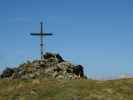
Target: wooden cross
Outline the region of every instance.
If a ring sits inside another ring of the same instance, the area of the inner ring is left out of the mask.
[[[44,47],[43,41],[43,37],[46,36],[50,36],[54,34],[50,33],[47,33],[43,32],[43,22],[40,22],[41,28],[40,33],[31,33],[31,35],[36,36],[40,36],[40,49],[41,61],[43,58],[43,45]]]

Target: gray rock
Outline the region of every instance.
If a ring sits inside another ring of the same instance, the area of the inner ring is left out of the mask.
[[[58,79],[64,79],[64,76],[63,75],[59,75],[55,78]]]

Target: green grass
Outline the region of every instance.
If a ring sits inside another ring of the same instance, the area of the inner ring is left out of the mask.
[[[71,81],[65,80],[42,80],[34,79],[36,80],[0,80],[0,100],[133,100],[133,79],[129,79],[113,80],[104,81],[90,80],[69,80]]]

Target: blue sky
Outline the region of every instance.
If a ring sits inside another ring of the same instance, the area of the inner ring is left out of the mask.
[[[37,59],[40,55],[39,50],[39,39],[34,37],[30,37],[30,32],[40,32],[39,21],[43,20],[45,24],[45,30],[48,32],[52,32],[55,34],[53,37],[49,37],[45,40],[47,47],[48,52],[54,52],[59,53],[66,59],[74,63],[81,64],[85,67],[85,73],[89,76],[93,77],[97,77],[110,76],[119,74],[132,73],[133,71],[133,0],[0,0],[0,69],[3,70],[6,66],[13,67],[24,62],[28,59],[29,60]]]

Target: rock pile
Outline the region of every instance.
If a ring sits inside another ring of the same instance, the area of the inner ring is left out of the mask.
[[[26,63],[22,64],[16,68],[9,68],[5,69],[1,75],[1,78],[16,79],[32,79],[39,78],[43,79],[41,78],[48,79],[64,79],[68,80],[77,79],[85,78],[84,74],[83,67],[82,65],[76,65],[64,60],[59,54],[47,53],[44,55],[44,59],[42,61],[38,60],[35,60],[31,62],[29,61]]]

